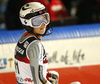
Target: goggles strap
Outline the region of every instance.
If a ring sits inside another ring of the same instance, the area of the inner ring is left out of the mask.
[[[20,19],[23,25],[31,26],[30,25],[30,24],[29,20],[25,19],[24,19],[20,17]]]

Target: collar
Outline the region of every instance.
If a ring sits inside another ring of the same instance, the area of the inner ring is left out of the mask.
[[[41,43],[41,36],[37,36],[33,34],[26,32],[25,31],[24,37],[29,36],[33,36],[36,37]]]

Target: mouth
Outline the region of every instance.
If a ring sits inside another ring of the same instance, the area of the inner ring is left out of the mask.
[[[45,28],[40,28],[40,30],[43,30]]]

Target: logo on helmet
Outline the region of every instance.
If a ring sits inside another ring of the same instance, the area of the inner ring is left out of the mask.
[[[22,7],[22,9],[23,11],[29,9],[29,8]],[[28,5],[30,4],[26,4],[26,7],[30,6]]]
[[[31,9],[29,8],[22,7],[23,12],[24,11],[28,9]]]
[[[24,20],[24,23],[27,24],[26,20]]]
[[[39,14],[42,14],[43,13],[42,9],[40,12],[39,10]]]

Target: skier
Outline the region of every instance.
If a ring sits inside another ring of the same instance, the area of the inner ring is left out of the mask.
[[[58,84],[59,75],[58,72],[54,71],[51,71],[47,72],[48,61],[44,46],[42,45],[41,41],[41,37],[43,36],[50,35],[52,32],[53,31],[51,27],[49,27],[50,19],[49,15],[44,5],[38,2],[29,2],[31,3],[26,3],[20,10],[20,19],[23,26],[26,31],[27,32],[23,33],[17,44],[15,48],[15,73],[17,80],[17,84]],[[50,30],[51,28],[51,32]]]

